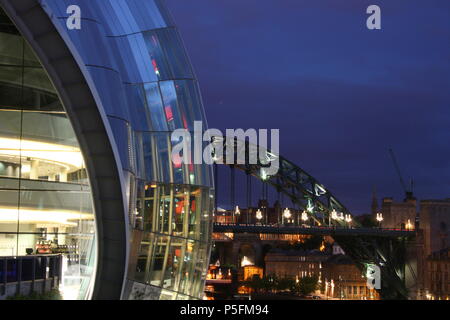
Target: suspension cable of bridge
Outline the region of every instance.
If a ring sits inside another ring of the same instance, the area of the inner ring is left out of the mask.
[[[235,169],[233,165],[230,165],[230,205],[232,212],[232,222],[235,223],[236,223],[235,209],[234,209],[236,205],[235,200]]]
[[[250,213],[252,194],[252,186],[251,179],[252,177],[249,172],[246,172],[246,177],[247,181],[246,182],[247,200],[247,206],[246,223],[249,224],[250,222]]]
[[[264,205],[264,216],[265,224],[267,225],[269,221],[268,220],[268,209],[269,205],[268,196],[268,185],[263,179],[262,184],[262,197]]]
[[[278,187],[277,188],[277,199],[278,203],[277,212],[277,223],[280,224],[281,220],[281,212],[283,209],[283,207],[282,198],[280,202],[280,197],[284,197],[283,196],[283,195],[280,191]]]
[[[214,193],[215,191],[214,200],[214,214],[217,215],[218,213],[217,208],[218,210],[218,193],[219,189],[218,172],[218,167],[216,162],[215,161],[213,165],[214,173]]]

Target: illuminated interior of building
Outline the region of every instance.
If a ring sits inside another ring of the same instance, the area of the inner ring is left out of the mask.
[[[90,188],[84,165],[83,156],[71,124],[51,82],[32,50],[3,11],[0,10],[0,188],[0,257],[13,257],[30,255],[62,255],[62,269],[60,289],[64,299],[86,299],[91,294],[92,278],[95,273],[96,243],[95,238],[96,228]],[[17,277],[20,271],[8,266],[8,277]]]

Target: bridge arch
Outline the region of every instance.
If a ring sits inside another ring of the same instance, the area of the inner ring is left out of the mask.
[[[234,138],[220,137],[214,141],[216,147],[223,150],[222,156],[214,154],[216,169],[218,164],[226,165],[232,168],[244,171],[247,175],[258,179],[274,188],[278,192],[288,196],[294,204],[298,205],[315,223],[316,227],[304,228],[300,226],[238,225],[231,226],[217,225],[213,228],[216,232],[255,233],[298,234],[298,233],[327,235],[333,238],[342,248],[347,255],[351,257],[363,273],[369,264],[376,264],[381,268],[382,285],[379,290],[382,298],[387,299],[407,299],[408,293],[405,285],[406,251],[406,245],[415,234],[404,230],[378,230],[366,228],[361,228],[358,222],[352,220],[352,228],[342,228],[349,226],[343,218],[350,214],[349,210],[333,195],[331,191],[306,171],[280,155],[273,154],[270,150],[238,141]],[[239,152],[245,152],[245,163],[234,162],[230,163],[226,161],[226,149],[233,149],[234,155]],[[265,171],[271,161],[278,161],[279,169],[276,174],[268,175]],[[263,153],[263,157],[256,157],[267,160],[249,164],[252,152]],[[329,228],[320,228],[327,225]]]
[[[344,217],[351,214],[349,210],[337,199],[327,187],[299,166],[281,156],[270,151],[269,149],[251,144],[247,141],[243,142],[238,140],[234,137],[212,137],[212,144],[217,152],[213,153],[216,169],[218,164],[226,165],[234,169],[238,169],[270,186],[280,193],[286,196],[295,204],[305,211],[309,218],[312,218],[316,225],[326,225],[331,224],[339,226],[345,225]],[[276,174],[271,175],[267,174],[267,168],[272,166],[275,161],[278,167]],[[337,215],[337,219],[331,219],[334,211]],[[239,159],[245,159],[245,163],[239,163]],[[257,159],[256,163],[251,163],[251,160]],[[233,159],[232,164],[227,160],[231,158]],[[232,156],[227,155],[228,152],[232,152]]]

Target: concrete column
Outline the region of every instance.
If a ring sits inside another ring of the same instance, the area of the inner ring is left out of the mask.
[[[67,182],[68,169],[64,167],[64,169],[63,167],[60,173],[60,177],[59,181],[62,182]]]
[[[20,166],[18,165],[14,167],[14,177],[20,178]]]
[[[30,173],[30,179],[34,180],[38,179],[39,175],[38,172],[39,164],[39,160],[31,160]]]
[[[13,166],[11,165],[7,165],[6,170],[6,176],[11,177],[13,176]]]
[[[415,238],[406,240],[405,265],[405,285],[408,290],[409,298],[412,299],[421,299],[421,292],[423,292],[425,288],[425,279],[426,257],[424,254],[424,246],[423,241],[422,230],[418,230]]]

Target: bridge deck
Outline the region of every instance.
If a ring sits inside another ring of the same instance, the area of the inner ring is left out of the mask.
[[[294,226],[272,225],[257,225],[235,224],[222,224],[214,223],[213,228],[213,232],[247,233],[285,234],[325,235],[346,235],[357,236],[355,235],[370,236],[397,237],[404,237],[413,236],[416,232],[413,230],[376,228],[360,228],[338,227],[310,227]]]

